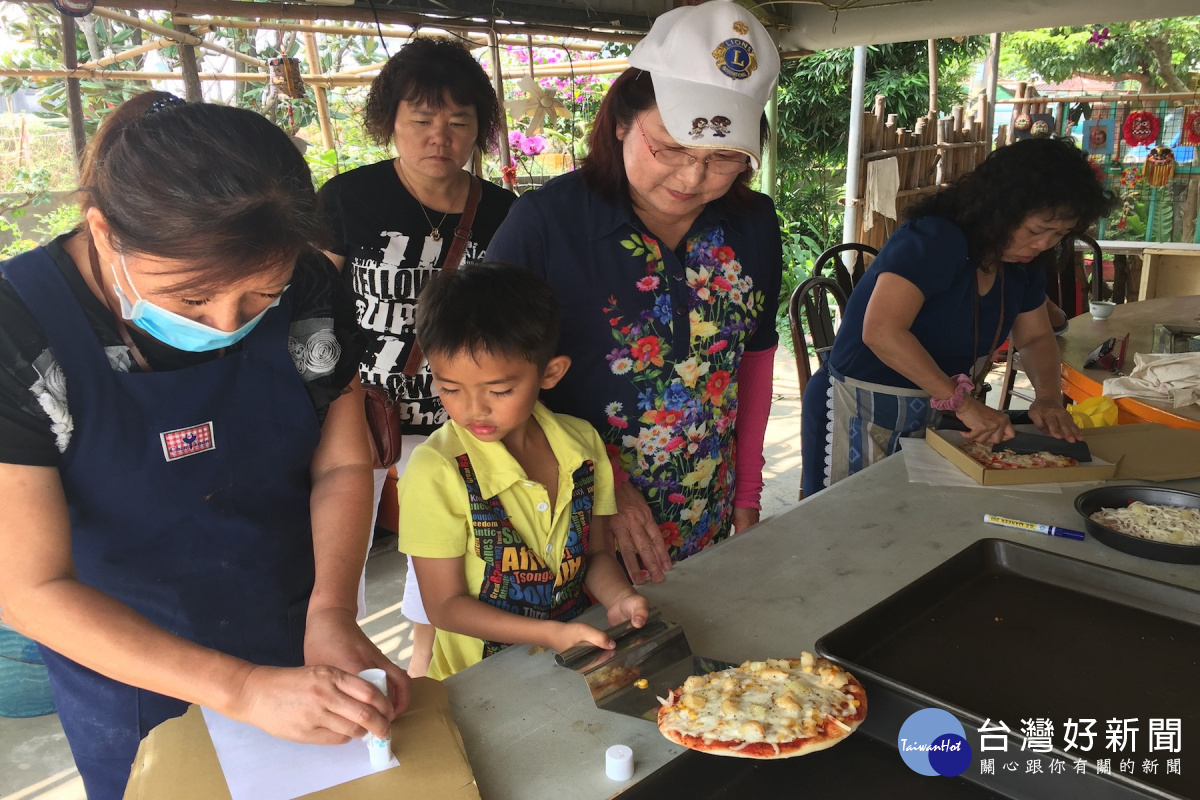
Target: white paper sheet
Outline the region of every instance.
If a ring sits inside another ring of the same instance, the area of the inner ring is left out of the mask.
[[[359,778],[376,772],[371,766],[366,743],[359,740],[333,746],[299,744],[279,739],[255,727],[232,720],[208,708],[203,708],[202,712],[233,800],[289,800]],[[393,767],[398,765],[393,755]]]

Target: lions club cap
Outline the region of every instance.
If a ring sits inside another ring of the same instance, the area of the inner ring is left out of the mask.
[[[629,66],[650,72],[663,124],[676,142],[685,147],[740,150],[750,156],[757,169],[761,152],[760,121],[778,75],[780,61],[776,46],[767,31],[750,12],[730,0],[710,0],[699,5],[678,7],[659,16],[644,39],[637,44],[628,58]]]

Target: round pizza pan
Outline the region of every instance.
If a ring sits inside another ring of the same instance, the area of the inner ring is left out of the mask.
[[[1200,546],[1175,544],[1144,539],[1109,528],[1091,519],[1091,514],[1103,508],[1122,508],[1135,501],[1149,504],[1193,508],[1200,509],[1200,494],[1165,488],[1142,486],[1105,486],[1083,492],[1076,497],[1075,508],[1084,518],[1086,531],[1103,544],[1113,548],[1143,558],[1170,563],[1189,564],[1200,564]]]

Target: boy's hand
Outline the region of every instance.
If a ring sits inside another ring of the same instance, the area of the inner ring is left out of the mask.
[[[552,636],[552,647],[560,654],[571,647],[581,644],[586,644],[609,650],[615,649],[615,643],[602,631],[586,623],[565,622],[567,623],[554,623],[558,629]]]
[[[643,627],[649,615],[649,601],[630,586],[627,591],[612,601],[607,608],[607,616],[610,627],[629,620],[635,628]]]

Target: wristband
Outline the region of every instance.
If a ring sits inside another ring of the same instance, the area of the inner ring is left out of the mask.
[[[952,378],[956,383],[955,390],[949,398],[945,399],[930,398],[930,404],[935,410],[956,412],[963,404],[967,396],[974,388],[974,382],[965,374],[958,374]]]

